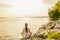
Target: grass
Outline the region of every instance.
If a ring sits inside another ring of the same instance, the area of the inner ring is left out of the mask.
[[[48,40],[55,39],[60,40],[60,33],[55,32],[51,31],[48,31],[47,29],[48,36],[47,34],[48,37],[47,38]]]

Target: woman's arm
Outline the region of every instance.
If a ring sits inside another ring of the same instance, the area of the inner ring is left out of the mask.
[[[32,33],[32,31],[31,33],[29,28],[30,37]]]
[[[24,28],[22,32],[21,33],[23,37],[24,30]]]

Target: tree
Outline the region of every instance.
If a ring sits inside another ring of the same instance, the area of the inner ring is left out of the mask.
[[[58,1],[53,7],[52,9],[48,9],[48,14],[50,22],[51,21],[55,21],[59,19],[60,13],[60,1]]]

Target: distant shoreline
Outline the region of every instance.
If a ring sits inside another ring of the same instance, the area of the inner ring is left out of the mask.
[[[28,17],[0,17],[1,18],[48,18],[48,16],[30,16]]]

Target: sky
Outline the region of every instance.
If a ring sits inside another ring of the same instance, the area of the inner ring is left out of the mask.
[[[49,7],[51,7],[55,2],[56,4],[56,0],[0,0],[0,17],[26,17],[30,16],[28,17],[33,16],[48,16],[48,12],[47,12]]]

